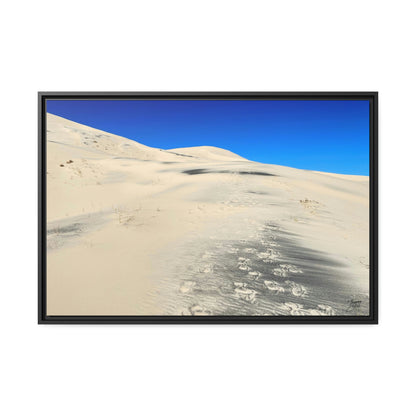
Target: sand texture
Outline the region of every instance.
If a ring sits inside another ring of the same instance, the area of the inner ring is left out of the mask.
[[[167,150],[153,148],[49,114],[47,118],[47,315],[367,315],[369,308],[369,177],[329,174],[249,161],[227,150],[208,146]]]

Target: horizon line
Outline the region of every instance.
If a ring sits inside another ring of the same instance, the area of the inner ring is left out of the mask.
[[[46,110],[46,115],[50,115],[61,118],[79,125],[94,129],[101,132],[113,135],[124,139],[133,141],[141,145],[151,148],[165,151],[183,149],[187,149],[201,147],[209,147],[228,151],[248,161],[261,164],[288,167],[286,168],[301,170],[316,173],[322,173],[345,176],[364,177],[369,179],[370,175],[356,174],[348,173],[344,173],[329,171],[312,169],[308,169],[273,163],[267,163],[247,158],[232,150],[222,147],[215,146],[209,145],[199,145],[183,147],[178,147],[162,148],[158,147],[150,146],[139,141],[135,139],[131,138],[106,130],[101,129],[90,125],[73,120],[51,112]]]

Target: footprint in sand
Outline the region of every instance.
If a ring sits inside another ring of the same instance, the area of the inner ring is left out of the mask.
[[[331,316],[335,315],[335,312],[333,308],[327,305],[318,305],[316,309],[308,309],[305,311],[307,315],[316,316]]]
[[[250,279],[257,280],[258,280],[258,278],[262,276],[262,273],[261,273],[257,271],[250,271],[248,274]]]
[[[240,287],[236,287],[234,290],[237,296],[241,299],[250,303],[254,303],[256,298],[256,294],[257,292],[244,286]]]
[[[285,288],[277,283],[273,281],[269,281],[268,280],[264,281],[264,284],[268,290],[273,291],[279,293],[283,293],[285,292]]]
[[[237,253],[239,250],[240,249],[236,248],[232,247],[233,248],[229,248],[227,251],[228,253],[233,254]]]
[[[334,310],[331,306],[325,305],[320,304],[319,306],[318,304],[318,310],[323,312],[323,315],[335,315],[335,311]]]
[[[179,289],[180,292],[183,293],[188,293],[192,292],[194,287],[195,287],[196,283],[195,281],[183,281]]]
[[[293,265],[289,264],[280,264],[278,268],[273,269],[273,274],[280,277],[286,277],[290,274],[302,274],[303,272],[301,269]]]
[[[280,252],[269,249],[269,257],[264,259],[263,258],[263,262],[268,263],[273,263],[279,261],[277,260],[281,260],[282,256]]]
[[[290,315],[303,315],[304,313],[303,309],[303,305],[297,303],[291,302],[287,302],[285,303],[280,305],[280,308],[284,310],[283,311]]]
[[[208,310],[199,305],[194,305],[189,308],[189,312],[194,316],[211,315],[211,312]]]
[[[271,247],[281,247],[281,245],[277,243],[271,242],[267,242],[267,245]]]
[[[201,273],[212,273],[213,271],[213,265],[205,265],[201,267],[200,266],[199,271]]]
[[[307,291],[305,287],[297,283],[296,283],[289,281],[285,281],[285,282],[289,287],[292,294],[297,297],[303,297],[306,295]]]
[[[256,255],[264,262],[267,263],[272,263],[277,261],[281,259],[281,253],[270,248],[268,248],[265,252],[261,252]]]
[[[289,271],[292,273],[299,274],[303,274],[303,271],[299,268],[295,266],[291,265],[293,266],[290,266]]]
[[[251,270],[251,267],[249,266],[251,262],[250,259],[245,258],[243,257],[239,257],[238,262],[238,268],[243,271],[247,271]]]
[[[278,277],[287,277],[287,271],[279,267],[280,268],[277,268],[273,269],[273,274]]]

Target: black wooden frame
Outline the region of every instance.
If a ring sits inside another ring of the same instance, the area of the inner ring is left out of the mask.
[[[372,92],[38,92],[38,99],[38,324],[45,324],[378,324],[378,319],[378,92]],[[368,100],[370,104],[370,233],[370,312],[368,316],[47,316],[46,311],[46,255],[46,225],[47,221],[46,212],[46,103],[48,99],[147,99],[151,100],[160,99],[203,99],[276,100]]]

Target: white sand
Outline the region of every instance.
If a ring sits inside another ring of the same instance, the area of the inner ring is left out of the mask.
[[[368,177],[321,173],[249,161],[227,150],[206,146],[166,151],[145,146],[133,141],[47,114],[47,212],[48,224],[47,313],[51,315],[123,315],[232,313],[237,314],[341,314],[351,310],[351,301],[359,299],[362,308],[368,299],[369,195]],[[318,256],[335,264],[323,267]],[[284,264],[291,264],[293,269],[285,268]]]

